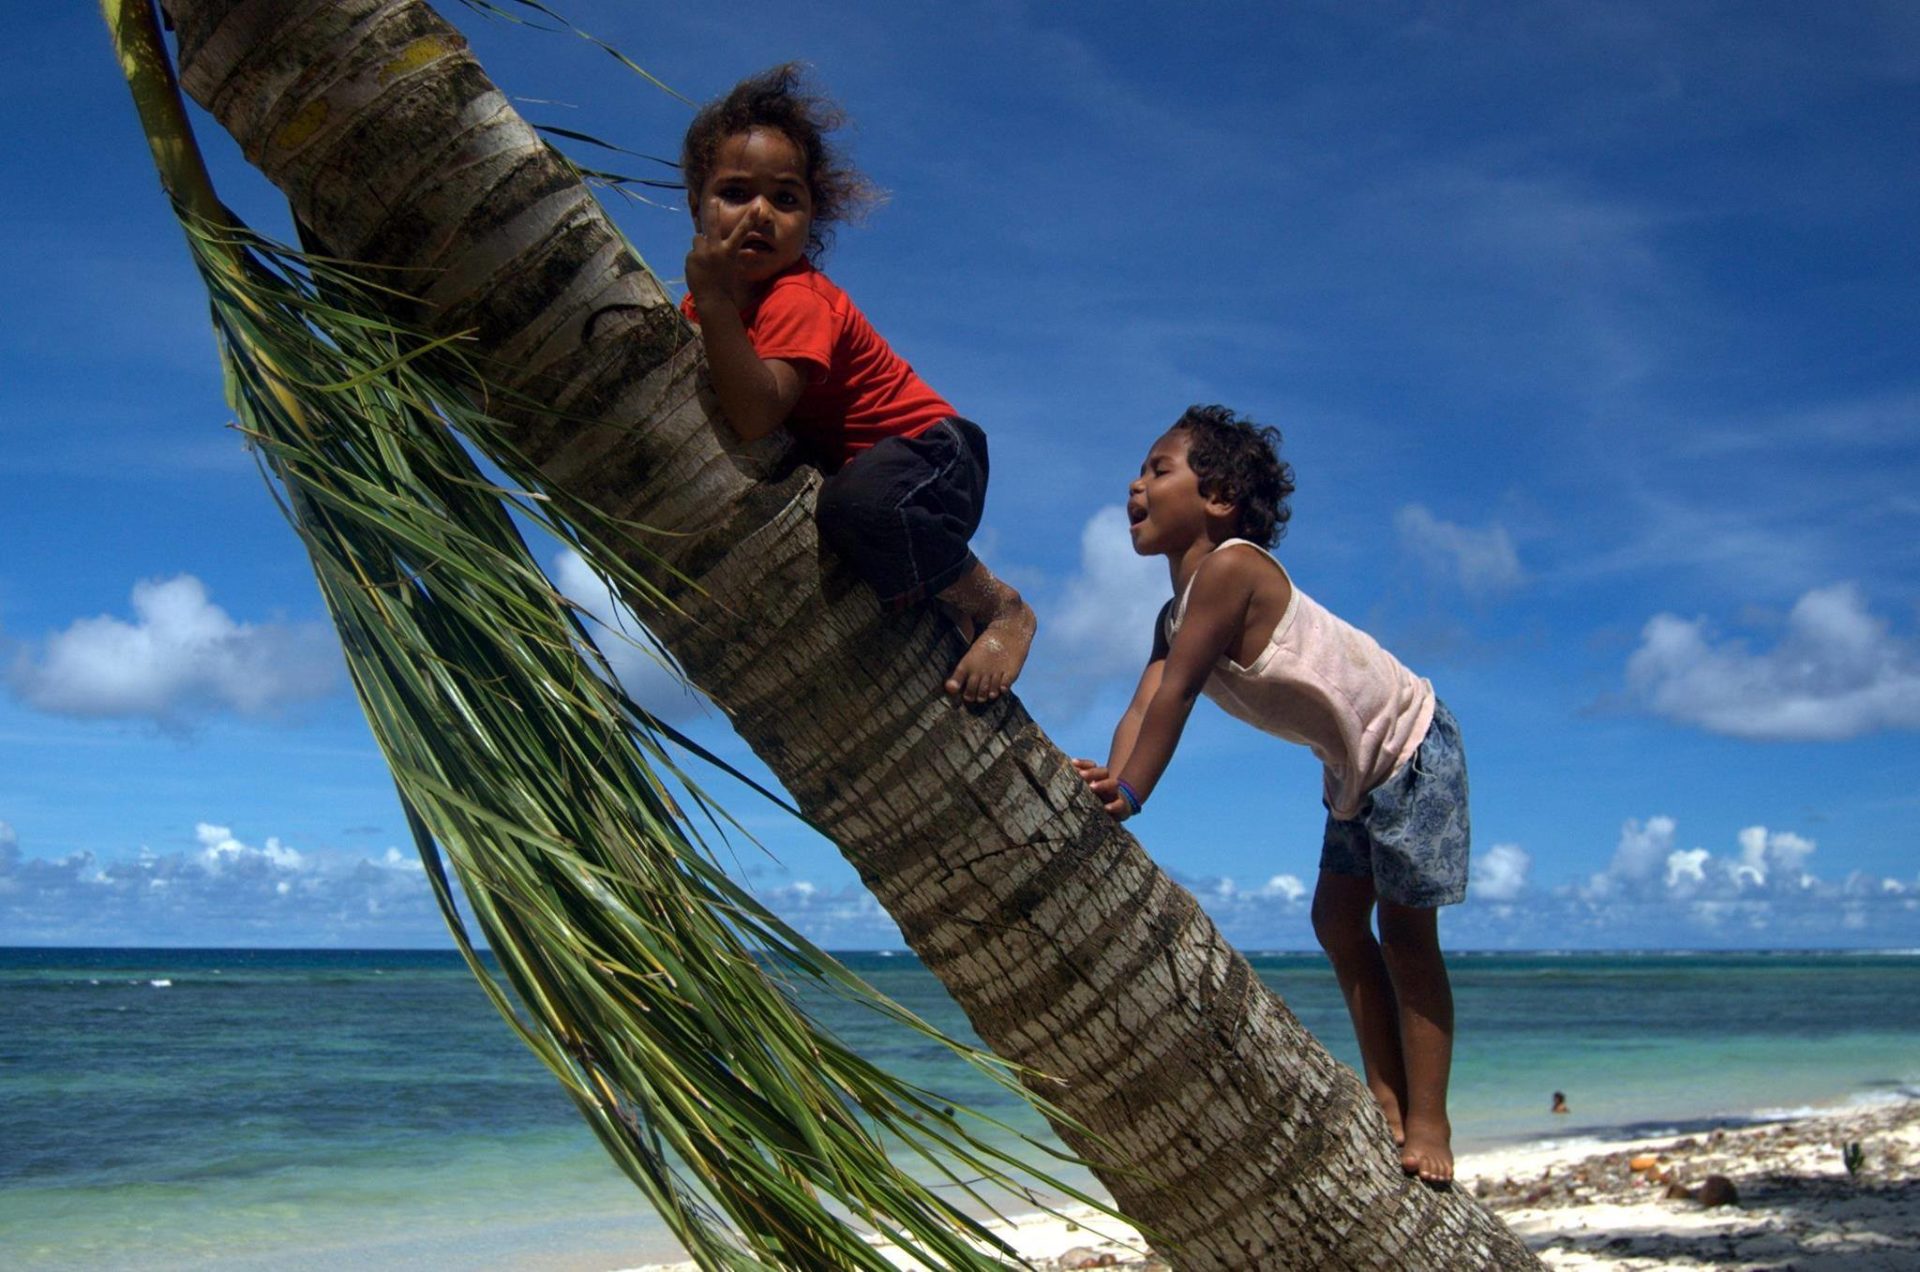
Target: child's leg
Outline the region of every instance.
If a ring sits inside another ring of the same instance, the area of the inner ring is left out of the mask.
[[[1453,1167],[1446,1103],[1454,1026],[1452,995],[1437,930],[1437,907],[1464,900],[1468,878],[1470,829],[1466,767],[1457,724],[1444,705],[1436,701],[1430,726],[1414,756],[1369,795],[1362,830],[1370,846],[1370,868],[1378,902],[1381,947],[1396,1001],[1398,1038],[1405,1075],[1403,1167],[1434,1184],[1452,1179]]]
[[[1446,1106],[1454,1029],[1453,1003],[1448,975],[1438,939],[1436,909],[1403,906],[1382,900],[1379,905],[1381,948],[1397,1005],[1397,1032],[1405,1073],[1403,1168],[1430,1182],[1450,1181],[1454,1175]]]
[[[899,608],[937,598],[954,616],[972,644],[944,684],[947,692],[967,702],[988,702],[1006,691],[1023,666],[1037,625],[1034,613],[1016,591],[993,576],[967,547],[981,517],[988,471],[985,437],[971,422],[954,417],[915,437],[887,438],[828,478],[820,493],[817,515],[822,536],[878,593],[884,605]]]
[[[1036,614],[1015,589],[998,580],[976,557],[970,569],[937,596],[939,600],[952,608],[962,620],[962,630],[973,642],[945,683],[947,693],[972,704],[996,699],[1010,687],[1025,663],[1037,626]]]
[[[1408,1082],[1402,1055],[1400,1017],[1393,984],[1379,942],[1375,941],[1372,920],[1375,898],[1373,879],[1321,870],[1312,906],[1312,922],[1317,939],[1329,957],[1351,1018],[1362,1056],[1365,1081],[1381,1108],[1396,1144],[1404,1143]]]

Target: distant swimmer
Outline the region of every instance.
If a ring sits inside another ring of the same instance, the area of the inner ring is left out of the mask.
[[[1567,1102],[1564,1093],[1557,1091],[1552,1096],[1551,1112],[1555,1114],[1567,1114],[1571,1112]]]

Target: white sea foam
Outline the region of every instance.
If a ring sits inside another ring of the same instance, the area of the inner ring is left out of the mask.
[[[1831,1115],[1838,1111],[1868,1110],[1902,1105],[1920,1097],[1920,1093],[1910,1084],[1902,1083],[1891,1089],[1854,1092],[1842,1100],[1822,1105],[1801,1105],[1767,1108],[1756,1111],[1752,1116],[1758,1121],[1789,1120]]]
[[[149,986],[157,988],[167,988],[172,987],[173,983],[172,979],[160,978],[158,979],[152,979],[147,982]]]

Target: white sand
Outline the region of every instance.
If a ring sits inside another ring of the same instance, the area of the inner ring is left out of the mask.
[[[1048,1269],[1122,1266],[1135,1269],[1165,1268],[1167,1264],[1153,1260],[1133,1229],[1093,1210],[1076,1206],[1057,1215],[1033,1214],[1012,1217],[1007,1222],[990,1225],[1014,1248],[1037,1267]],[[878,1247],[898,1267],[924,1269],[924,1265],[883,1242]],[[698,1272],[694,1263],[646,1265],[630,1272]]]
[[[1459,1184],[1494,1208],[1550,1268],[1598,1272],[1710,1267],[1722,1272],[1908,1272],[1920,1269],[1920,1100],[1867,1107],[1851,1107],[1679,1136],[1522,1146],[1466,1155],[1458,1163]],[[1129,1229],[1094,1213],[1076,1212],[1068,1217],[1024,1216],[998,1228],[1036,1267],[1049,1270],[1096,1267],[1161,1268]],[[1711,1174],[1725,1177],[1738,1200],[1714,1207],[1668,1193],[1670,1186],[1697,1189]],[[693,1264],[655,1265],[634,1272],[693,1272]],[[1860,1146],[1854,1173],[1847,1170],[1845,1151],[1848,1144]],[[1653,1157],[1653,1167],[1635,1171],[1634,1159]],[[894,1257],[899,1266],[918,1266],[903,1256]]]
[[[1460,1163],[1461,1183],[1482,1197],[1555,1269],[1628,1270],[1710,1267],[1728,1272],[1870,1272],[1920,1269],[1920,1100],[1876,1107],[1829,1110],[1755,1126],[1654,1139],[1477,1154]],[[1728,1179],[1738,1196],[1731,1204],[1708,1207],[1693,1199],[1667,1196],[1670,1183],[1694,1189],[1715,1173]],[[1855,1172],[1849,1174],[1844,1153],[1848,1144],[1860,1146]],[[1632,1171],[1633,1158],[1651,1155],[1658,1161],[1652,1170]]]

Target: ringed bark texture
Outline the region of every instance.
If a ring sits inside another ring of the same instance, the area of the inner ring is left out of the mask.
[[[1506,1228],[1461,1193],[1438,1194],[1404,1178],[1365,1088],[1315,1042],[1199,909],[1089,797],[1067,761],[1011,698],[977,713],[950,707],[939,685],[961,649],[956,635],[930,613],[890,616],[819,547],[812,522],[817,477],[776,444],[743,449],[717,421],[696,338],[584,189],[489,82],[456,33],[416,0],[172,0],[185,88],[226,127],[333,253],[361,262],[425,300],[409,317],[441,332],[470,330],[505,378],[570,418],[526,417],[519,443],[557,495],[654,528],[650,542],[698,584],[675,589],[686,616],[651,620],[658,635],[845,854],[995,1051],[1058,1078],[1045,1092],[1106,1142],[1067,1138],[1092,1159],[1122,1210],[1152,1231],[1180,1269],[1446,1269],[1538,1266]]]

